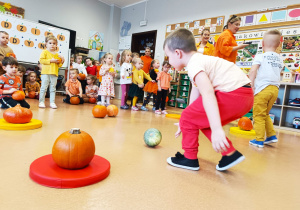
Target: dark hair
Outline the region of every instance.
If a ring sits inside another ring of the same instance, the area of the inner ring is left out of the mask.
[[[96,83],[97,77],[94,75],[90,75],[90,74],[86,77],[89,78],[93,81],[93,85],[97,84]]]
[[[2,64],[3,66],[12,65],[18,66],[18,64],[17,60],[12,57],[6,57],[2,60]]]
[[[79,70],[76,68],[72,68],[74,69],[70,69],[70,73],[71,71],[75,71],[77,75],[78,73],[79,75]]]
[[[31,74],[35,74],[37,78],[37,74],[34,72],[29,72],[26,79],[27,79],[28,83],[30,80],[30,76]]]
[[[207,28],[203,29],[203,30],[200,35],[203,35],[205,31],[208,31],[210,34],[210,29]]]
[[[90,59],[92,61],[91,57],[86,57],[84,61],[86,64],[86,60]]]
[[[162,67],[167,64],[169,66],[171,66],[169,62],[170,61],[165,60],[162,65]]]
[[[234,15],[232,15],[227,22],[227,23],[224,27],[223,29],[228,29],[228,24],[231,23],[231,24],[237,21],[241,21],[241,17]]]
[[[153,64],[158,61],[160,61],[158,59],[154,59],[151,61],[150,68],[151,69],[153,69]]]
[[[26,68],[24,66],[20,65],[18,67],[18,71],[22,72],[23,74],[26,73]]]
[[[184,28],[179,28],[168,35],[164,42],[163,47],[165,49],[166,45],[170,51],[174,51],[177,49],[184,51],[186,53],[193,51],[197,51],[195,40],[193,33],[189,30]]]

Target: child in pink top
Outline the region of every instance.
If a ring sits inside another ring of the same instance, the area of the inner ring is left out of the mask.
[[[242,71],[242,70],[233,63],[217,57],[203,55],[197,52],[194,36],[191,31],[184,29],[178,29],[170,34],[166,39],[164,43],[164,49],[171,65],[180,70],[186,67],[190,79],[193,84],[190,96],[190,104],[182,113],[178,126],[178,130],[175,135],[177,137],[182,133],[182,147],[184,151],[184,155],[178,152],[175,156],[167,159],[168,163],[173,166],[191,170],[199,170],[199,163],[197,157],[199,142],[198,144],[199,129],[210,140],[215,151],[222,154],[222,158],[216,168],[217,170],[222,171],[226,170],[239,163],[246,158],[234,148],[231,142],[226,136],[222,126],[245,115],[253,107],[253,92],[248,78]]]
[[[168,61],[164,61],[162,67],[162,72],[159,73],[156,80],[158,81],[157,83],[158,87],[157,96],[157,102],[155,105],[156,107],[155,114],[167,114],[166,109],[165,111],[165,106],[167,94],[171,91],[170,86],[170,82],[172,79],[171,75],[167,72],[170,68],[171,67]],[[161,111],[160,112],[159,107],[161,107]]]

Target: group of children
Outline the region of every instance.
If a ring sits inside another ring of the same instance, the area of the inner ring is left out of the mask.
[[[226,170],[239,163],[246,158],[234,148],[231,142],[226,136],[222,126],[243,116],[252,108],[254,101],[253,113],[255,122],[254,127],[257,133],[256,139],[250,141],[251,145],[261,147],[265,144],[277,142],[276,134],[268,113],[277,97],[282,66],[279,56],[275,51],[280,43],[281,33],[277,30],[270,30],[264,34],[263,43],[264,54],[256,56],[250,72],[250,79],[233,63],[223,59],[198,53],[192,32],[186,29],[177,29],[168,36],[164,43],[164,50],[169,59],[170,64],[165,61],[162,66],[162,72],[158,70],[160,65],[158,60],[152,60],[150,75],[146,74],[142,69],[143,61],[128,50],[124,51],[121,56],[121,82],[122,92],[121,109],[128,109],[129,107],[126,103],[128,96],[132,97],[132,110],[138,111],[136,104],[139,98],[143,98],[145,90],[147,97],[141,109],[148,110],[146,106],[152,94],[155,105],[155,114],[166,114],[165,107],[165,98],[170,90],[171,76],[167,73],[171,63],[177,70],[186,67],[193,86],[190,95],[190,104],[182,113],[175,137],[183,133],[182,141],[183,155],[179,152],[173,157],[168,157],[167,162],[173,166],[191,170],[199,170],[199,163],[197,157],[199,142],[198,144],[199,129],[210,140],[215,151],[223,155],[216,169],[220,171]],[[76,96],[80,97],[82,104],[88,97],[98,97],[99,103],[109,105],[111,97],[114,97],[114,84],[113,79],[116,75],[113,66],[113,56],[109,52],[103,57],[104,62],[98,73],[103,78],[99,89],[96,85],[96,77],[88,74],[85,96],[83,94],[81,81],[77,79],[80,73],[86,71],[81,64],[82,58],[77,57],[77,61],[70,70],[70,78],[66,84],[67,98],[63,100],[68,103],[71,97]],[[50,84],[50,108],[57,108],[55,102],[55,87],[59,68],[64,62],[64,58],[55,52],[57,41],[54,36],[47,36],[46,41],[46,49],[41,53],[40,60],[42,67],[41,78],[42,84],[39,96],[39,107],[45,108],[45,92]],[[2,61],[2,67],[6,73],[0,77],[0,102],[3,109],[14,106],[18,103],[11,98],[11,94],[18,90],[22,90],[21,79],[17,76],[18,62],[13,57],[5,57]],[[28,92],[32,86],[36,86],[36,75],[29,73]],[[17,101],[24,107],[30,107],[27,101]],[[3,37],[6,33],[0,32],[1,48]],[[89,72],[96,72],[95,68],[90,68]],[[149,81],[144,86],[144,78]],[[263,140],[266,132],[267,138]],[[162,112],[158,111],[161,106]],[[91,66],[89,60],[87,65]]]

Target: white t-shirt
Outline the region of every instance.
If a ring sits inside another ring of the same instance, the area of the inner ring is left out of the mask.
[[[199,48],[198,51],[199,53],[203,54],[204,52],[204,48]]]
[[[270,85],[273,85],[279,87],[280,83],[280,73],[283,67],[283,64],[279,55],[275,52],[267,52],[265,53],[256,55],[252,65],[256,64],[260,65],[259,69],[258,69],[256,77],[254,83],[255,88],[254,95],[258,94],[261,91],[265,88]]]
[[[188,74],[192,81],[193,85],[195,85],[194,78],[199,72],[204,71],[208,76],[213,86],[214,90],[218,90],[224,92],[230,92],[235,90],[251,82],[250,80],[240,68],[233,63],[218,57],[203,55],[199,53],[195,53],[188,62],[187,67]]]
[[[132,70],[133,68],[131,63],[123,63],[120,69],[120,84],[132,84]],[[124,80],[123,77],[123,76],[125,76]]]
[[[87,76],[87,72],[85,67],[84,64],[73,63],[73,68],[74,68],[78,69],[79,73],[83,73],[84,74]]]

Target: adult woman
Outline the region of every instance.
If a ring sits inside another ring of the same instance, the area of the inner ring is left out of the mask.
[[[214,52],[214,48],[213,44],[209,43],[208,41],[210,37],[210,30],[208,29],[204,29],[201,34],[201,41],[197,44],[196,48],[197,46],[197,51],[203,54],[204,55],[208,55],[212,56]]]
[[[247,46],[249,45],[247,44],[243,44],[237,45],[234,34],[239,30],[241,21],[241,18],[237,16],[233,15],[227,22],[227,25],[223,28],[225,29],[220,35],[218,39],[215,47],[214,56],[216,56],[224,59],[234,63],[236,62],[237,52],[237,50],[242,49]]]

